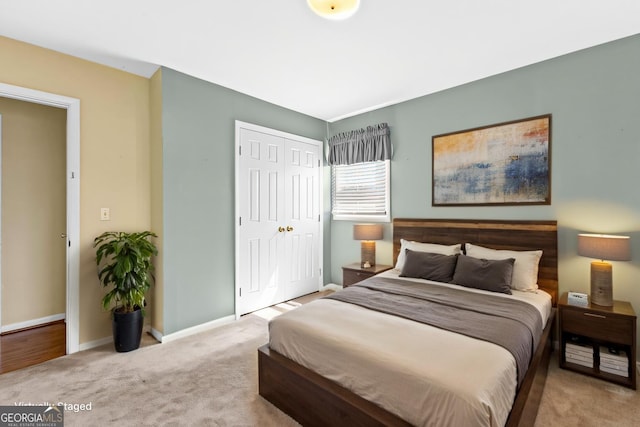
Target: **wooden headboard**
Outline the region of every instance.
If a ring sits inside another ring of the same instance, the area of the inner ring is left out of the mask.
[[[515,220],[472,220],[395,218],[393,222],[393,261],[395,265],[400,249],[400,239],[448,245],[460,243],[469,243],[496,249],[521,250],[543,250],[543,254],[539,264],[538,285],[552,296],[554,306],[556,305],[558,288],[557,221]]]

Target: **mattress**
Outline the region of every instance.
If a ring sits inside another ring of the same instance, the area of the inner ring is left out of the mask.
[[[269,344],[271,349],[337,383],[415,425],[461,426],[503,426],[507,419],[516,393],[516,363],[510,352],[497,345],[406,319],[374,311],[355,305],[328,299],[318,299],[271,320]],[[551,297],[542,290],[530,292],[514,291],[513,295],[499,294],[447,284],[438,284],[492,295],[498,298],[510,298],[522,300],[536,307],[540,313],[544,329],[551,310]],[[381,275],[399,279],[397,271],[391,270]],[[401,278],[405,280],[422,281],[418,279]]]

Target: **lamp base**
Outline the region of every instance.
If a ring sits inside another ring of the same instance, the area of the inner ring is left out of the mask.
[[[375,241],[361,241],[361,267],[366,268],[375,266],[375,245],[376,247]]]
[[[595,261],[591,263],[591,303],[594,304],[608,307],[613,306],[612,289],[612,267],[611,263]]]

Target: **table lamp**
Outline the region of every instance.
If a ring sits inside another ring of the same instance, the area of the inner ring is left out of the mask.
[[[629,236],[604,235],[600,234],[578,234],[578,255],[601,260],[591,262],[591,303],[603,306],[613,306],[612,287],[612,265],[604,260],[613,261],[626,261],[630,260],[630,240]]]
[[[353,229],[353,236],[354,240],[361,240],[361,267],[366,268],[375,266],[375,240],[381,240],[383,236],[383,230],[382,225],[376,224],[356,224]]]

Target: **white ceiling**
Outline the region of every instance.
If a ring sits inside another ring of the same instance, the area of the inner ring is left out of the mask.
[[[347,21],[329,21],[314,15],[308,8],[305,0],[18,0],[0,0],[0,35],[52,49],[148,77],[161,65],[318,118],[330,121],[424,95],[609,41],[640,33],[640,0],[362,0],[359,12]]]

